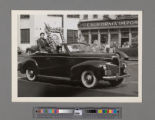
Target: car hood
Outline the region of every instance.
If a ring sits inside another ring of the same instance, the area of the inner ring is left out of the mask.
[[[93,52],[85,52],[81,53],[74,53],[70,54],[73,56],[80,57],[96,57],[101,58],[99,57],[104,58],[102,57],[107,58],[112,58],[112,56],[116,56],[116,54],[112,53],[99,53],[95,52],[97,53]]]

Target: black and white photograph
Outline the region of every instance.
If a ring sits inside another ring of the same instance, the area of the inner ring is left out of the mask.
[[[12,10],[12,101],[15,102],[142,102],[142,11],[74,11],[72,10],[68,11],[56,10],[58,11],[50,10]]]

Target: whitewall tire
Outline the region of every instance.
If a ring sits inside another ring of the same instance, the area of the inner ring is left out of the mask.
[[[26,71],[26,76],[29,81],[35,81],[37,77],[37,76],[36,72],[34,68],[27,68]]]
[[[81,81],[83,86],[87,88],[92,88],[96,86],[98,81],[97,80],[97,79],[93,71],[89,70],[86,70],[82,72],[81,77]]]

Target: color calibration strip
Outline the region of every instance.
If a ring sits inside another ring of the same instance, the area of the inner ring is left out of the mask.
[[[118,113],[117,109],[99,109],[98,112],[99,114],[103,114],[101,113],[106,114],[117,114]]]
[[[44,113],[52,114],[56,114],[69,113],[73,113],[73,110],[71,109],[40,109],[36,110],[37,113],[46,114]]]
[[[90,109],[92,110],[86,110],[86,113],[92,113],[105,114],[117,114],[119,111],[116,109],[96,109],[98,110],[94,109]]]
[[[39,109],[35,112],[40,113],[46,113],[53,114],[57,114],[60,113],[58,114],[65,113],[73,113],[74,111],[74,109]],[[91,110],[86,110],[86,113],[91,113],[106,114],[117,114],[119,111],[116,109],[89,109]]]
[[[57,118],[55,119],[62,118],[73,119],[73,118],[86,119],[86,118],[89,119],[117,119],[121,118],[122,114],[120,113],[122,113],[122,109],[119,107],[111,107],[89,108],[65,108],[49,107],[34,107],[33,112],[33,117],[36,118]]]

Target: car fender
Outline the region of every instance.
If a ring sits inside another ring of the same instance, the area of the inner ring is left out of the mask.
[[[37,71],[39,67],[37,61],[31,58],[32,59],[27,59],[21,63],[19,63],[20,67],[20,69],[21,73],[25,73],[26,67],[31,66],[37,67],[36,68]]]
[[[86,61],[75,65],[71,67],[71,79],[75,80],[80,79],[81,75],[82,72],[87,69],[87,70],[91,70],[94,71],[95,75],[96,74],[99,80],[102,75],[101,72],[103,72],[103,69],[98,65],[103,65],[107,63],[106,61],[96,60],[88,60],[90,61]]]
[[[118,55],[126,60],[130,59],[129,58],[129,56],[124,52],[118,49],[116,50],[116,54],[118,54]]]

